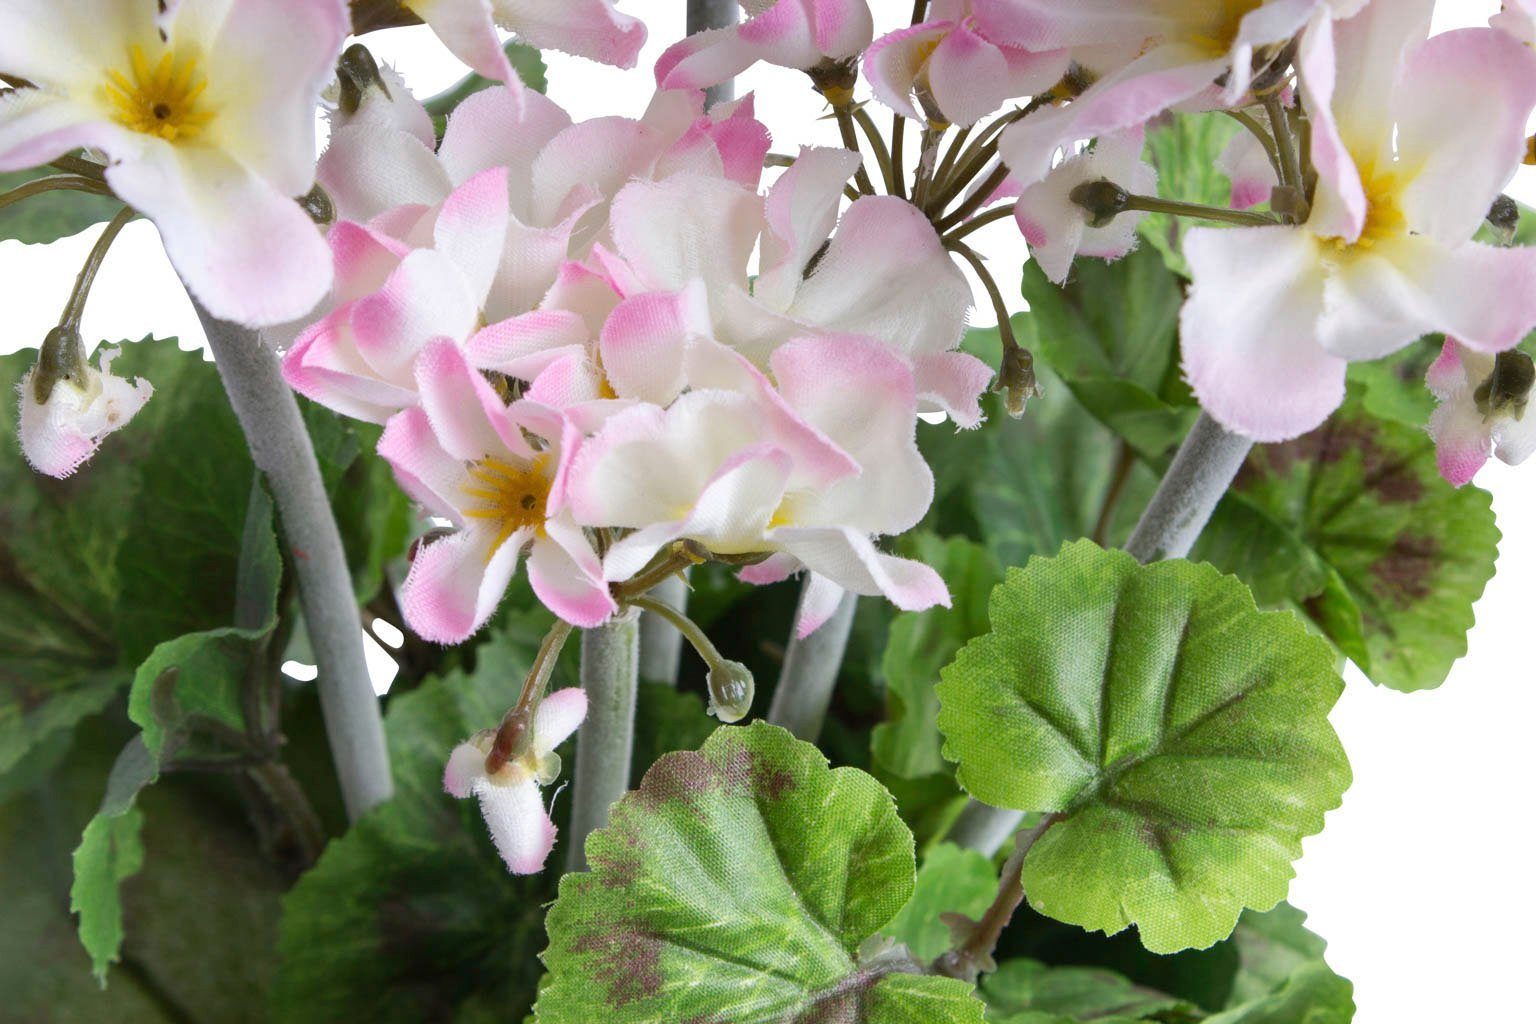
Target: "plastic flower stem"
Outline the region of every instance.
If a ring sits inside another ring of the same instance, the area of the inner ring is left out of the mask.
[[[856,107],[851,114],[866,136],[888,192],[894,192],[896,174],[889,150],[870,114],[862,107]]]
[[[1255,117],[1245,111],[1236,109],[1224,112],[1229,116],[1241,124],[1258,140],[1265,151],[1274,170],[1277,180],[1283,180],[1285,172],[1275,139]]]
[[[793,637],[789,643],[768,716],[769,723],[784,727],[800,739],[815,743],[820,733],[843,660],[857,605],[857,595],[850,592],[844,594],[832,616],[807,637]],[[808,574],[799,600],[802,608],[809,593],[811,580]]]
[[[317,460],[294,395],[283,380],[276,354],[261,341],[254,330],[215,319],[194,300],[194,306],[203,325],[224,387],[247,439],[254,460],[271,487],[280,516],[284,541],[292,554],[304,617],[319,669],[317,684],[328,740],[349,819],[354,821],[392,795],[393,787],[380,710],[365,661],[361,620],[340,536],[319,471]]]
[[[494,775],[512,759],[526,749],[526,742],[535,707],[542,698],[564,647],[574,627],[557,618],[545,635],[527,674],[517,703],[505,713],[486,757],[485,770],[487,775]]]
[[[1225,209],[1198,204],[1164,199],[1150,196],[1130,195],[1127,199],[1124,209],[1174,215],[1247,226],[1274,226],[1280,222],[1273,214]]]
[[[683,636],[668,618],[654,611],[647,610],[642,613],[640,627],[640,675],[643,680],[676,686]],[[668,609],[681,613],[686,610],[689,592],[688,583],[682,575],[675,575],[655,585],[650,592],[651,598]]]
[[[993,954],[1002,932],[1023,900],[1022,867],[1028,852],[1044,833],[1059,820],[1058,814],[1044,816],[1034,827],[1016,834],[1015,848],[1002,869],[998,891],[993,902],[955,948],[941,956],[933,965],[936,973],[973,982],[981,971],[995,969]]]
[[[898,113],[893,115],[890,149],[893,172],[893,181],[892,194],[902,198],[906,198],[904,154],[905,131],[907,118]]]
[[[1144,563],[1183,557],[1187,555],[1254,445],[1251,440],[1229,432],[1203,411],[1185,438],[1125,547],[1126,551]]]
[[[78,330],[87,300],[101,266],[112,245],[124,227],[138,215],[130,208],[125,207],[117,213],[107,225],[93,246],[79,274],[60,321],[61,326]]]
[[[854,178],[859,195],[875,195],[874,187],[862,160],[862,152],[855,129],[851,103],[832,103],[833,113],[838,126],[843,147],[860,155],[861,161],[855,173]]]
[[[934,179],[936,188],[941,190],[952,175],[974,126],[966,126],[959,129],[955,137],[945,151],[937,166]]]
[[[100,181],[72,174],[60,174],[28,181],[10,190],[0,194],[0,209],[34,196],[56,190],[66,190],[88,192],[100,195],[111,195],[110,190]]]
[[[1302,178],[1299,160],[1287,115],[1277,91],[1270,91],[1261,98],[1270,121],[1279,158],[1281,183],[1292,188],[1301,188]]]
[[[657,593],[657,588],[653,588],[649,595],[631,598],[628,603],[670,623],[676,634],[687,639],[703,660],[712,667],[725,661],[718,649],[698,625],[673,606],[663,601]],[[643,649],[643,632],[642,628],[642,653]],[[642,678],[644,676],[642,659]]]
[[[951,213],[942,217],[937,223],[938,231],[946,231],[961,223],[968,217],[987,203],[995,192],[1007,180],[1008,170],[1006,166],[999,163],[966,200]],[[942,212],[941,207],[931,206],[930,216],[937,216]]]
[[[588,699],[588,714],[578,733],[570,824],[568,870],[586,870],[585,840],[589,834],[607,823],[611,807],[628,789],[634,737],[635,706],[638,682],[639,615],[633,608],[616,616],[605,625],[581,632],[580,680]]]
[[[945,237],[946,242],[958,241],[974,231],[996,221],[1013,216],[1016,204],[1011,203],[993,209],[975,217],[951,231]]]
[[[739,3],[735,0],[688,0],[687,7],[686,32],[690,35],[704,31],[728,27],[737,23],[739,12]],[[734,80],[728,79],[706,90],[706,107],[711,107],[717,103],[729,101],[734,97]]]

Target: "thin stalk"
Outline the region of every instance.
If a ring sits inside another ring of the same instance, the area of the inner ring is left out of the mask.
[[[1009,172],[1006,166],[999,163],[975,189],[967,199],[951,213],[942,217],[936,225],[941,232],[947,231],[965,221],[967,217],[986,204],[992,195],[1006,180]],[[936,216],[942,211],[934,208],[931,213]]]
[[[647,681],[676,686],[679,672],[683,635],[668,618],[653,611],[644,611],[641,616],[640,631],[640,677]],[[686,610],[689,592],[688,583],[682,575],[675,575],[653,586],[649,596],[666,607],[680,613]]]
[[[305,867],[312,865],[319,857],[325,844],[324,828],[312,804],[285,764],[276,760],[264,760],[248,768],[246,773],[265,796],[291,832],[300,852]]]
[[[969,150],[961,156],[956,166],[947,179],[939,183],[933,201],[934,208],[941,211],[948,206],[997,154],[998,140],[1003,130],[1013,123],[1042,106],[1046,101],[1041,99],[997,118],[984,129],[971,143]]]
[[[1251,440],[1228,432],[1206,413],[1202,412],[1183,442],[1125,547],[1126,551],[1144,563],[1186,556],[1254,445]]]
[[[1134,450],[1126,442],[1121,441],[1109,488],[1104,499],[1091,536],[1093,543],[1104,546],[1112,521],[1137,460]]]
[[[891,155],[872,118],[862,106],[853,110],[853,116],[857,124],[864,132],[889,193],[894,193],[897,173],[892,162]]]
[[[1289,122],[1278,91],[1272,91],[1262,96],[1262,102],[1269,118],[1281,166],[1281,181],[1284,186],[1301,189],[1302,179],[1299,160]]]
[[[105,257],[122,230],[138,214],[130,208],[125,207],[117,213],[107,225],[93,246],[79,274],[60,321],[61,326],[78,331],[83,315],[85,305]]]
[[[910,24],[915,25],[921,23],[926,16],[929,4],[928,0],[915,0]]]
[[[973,126],[967,126],[960,129],[945,151],[936,168],[934,178],[936,189],[941,189],[952,174],[966,142],[973,130]]]
[[[1270,213],[1232,210],[1198,204],[1140,195],[1130,195],[1127,199],[1124,209],[1174,215],[1249,226],[1274,226],[1280,222]]]
[[[76,156],[68,154],[50,161],[49,165],[64,172],[86,178],[101,183],[105,188],[104,165]]]
[[[62,190],[86,192],[100,195],[110,195],[111,191],[100,181],[72,174],[60,174],[32,180],[0,194],[0,209],[34,196],[52,191]]]
[[[832,616],[809,636],[791,638],[768,716],[769,723],[784,727],[800,739],[815,743],[820,733],[843,660],[857,605],[857,594],[845,592]],[[797,622],[811,592],[812,578],[807,574],[796,615]]]
[[[319,670],[317,685],[328,739],[349,819],[354,821],[392,795],[393,787],[379,706],[366,666],[361,621],[341,540],[322,481],[312,445],[294,396],[282,377],[276,354],[261,342],[255,331],[213,318],[194,298],[194,307],[204,327],[217,368],[257,466],[267,478],[279,510],[284,541],[292,552],[302,608]]]
[[[687,9],[686,31],[688,35],[710,30],[724,28],[736,24],[739,16],[739,0],[688,0]],[[729,79],[705,90],[706,109],[718,103],[731,100],[734,96],[734,79]]]
[[[634,734],[635,705],[638,683],[639,614],[632,608],[602,626],[582,631],[580,678],[588,699],[588,715],[578,734],[569,835],[568,870],[579,871],[587,868],[585,845],[588,835],[607,824],[611,807],[628,789]]]
[[[931,122],[924,127],[912,194],[912,203],[921,209],[927,210],[932,189],[937,151],[947,126],[943,125],[935,127]]]
[[[1032,847],[1046,831],[1060,820],[1057,814],[1047,816],[1026,832],[1020,832],[1015,840],[1015,849],[1005,863],[994,900],[963,941],[936,961],[933,967],[936,973],[972,982],[981,971],[995,969],[993,955],[1002,932],[1023,900],[1022,871],[1024,860]]]
[[[990,210],[973,218],[969,221],[959,226],[944,236],[945,242],[954,242],[989,224],[1014,215],[1016,204],[1011,203]]]
[[[898,112],[893,118],[890,149],[893,172],[892,194],[906,199],[904,156],[905,128],[907,119]]]
[[[1284,181],[1285,172],[1274,136],[1252,115],[1243,110],[1233,109],[1224,112],[1245,127],[1259,142],[1265,151],[1278,181]]]
[[[526,740],[533,717],[533,710],[543,696],[561,653],[574,627],[563,620],[557,618],[546,634],[525,679],[518,701],[503,717],[486,758],[485,767],[487,775],[495,775],[510,760],[526,749]]]
[[[849,105],[836,103],[833,106],[833,114],[838,126],[844,148],[860,155],[860,162],[854,177],[858,193],[862,195],[874,195],[875,190],[863,162],[863,154],[855,131],[853,118]]]

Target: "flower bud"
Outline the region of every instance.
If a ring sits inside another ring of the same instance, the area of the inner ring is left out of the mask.
[[[1080,184],[1071,190],[1069,199],[1088,213],[1090,227],[1097,228],[1105,227],[1127,208],[1130,197],[1124,188],[1105,178]]]
[[[1512,243],[1519,225],[1520,211],[1518,204],[1507,195],[1500,195],[1493,203],[1486,216],[1487,221],[1494,231],[1501,245],[1507,246]]]
[[[18,389],[20,402],[19,433],[23,454],[36,471],[59,478],[69,476],[97,450],[105,436],[125,425],[151,397],[154,388],[146,381],[131,381],[111,375],[108,367],[119,351],[115,348],[101,350],[98,370],[86,362],[80,337],[74,329],[62,326],[50,332],[35,365],[22,380]]]
[[[722,722],[728,724],[742,720],[750,710],[755,694],[755,680],[749,669],[738,661],[722,660],[711,665],[707,677],[707,682],[710,698],[708,710]]]
[[[1536,378],[1536,363],[1526,353],[1513,349],[1497,354],[1492,373],[1475,390],[1474,397],[1478,410],[1486,417],[1501,416],[1516,420],[1522,419]]]

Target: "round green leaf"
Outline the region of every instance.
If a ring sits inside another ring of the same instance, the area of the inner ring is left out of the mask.
[[[1288,613],[1260,613],[1245,586],[1209,567],[1176,560],[1148,566],[1085,541],[1065,546],[1057,557],[1033,559],[994,591],[989,609],[993,631],[969,643],[942,675],[939,724],[962,786],[987,804],[1061,815],[1025,859],[1023,882],[1032,906],[1053,918],[1111,934],[1135,923],[1146,946],[1157,953],[1207,946],[1231,933],[1244,907],[1266,909],[1283,899],[1303,837],[1321,830],[1324,811],[1337,806],[1350,778],[1347,761],[1326,716],[1343,688],[1329,648]]]
[[[640,787],[614,806],[610,825],[587,840],[591,872],[567,875],[546,921],[551,943],[543,958],[551,971],[536,1007],[540,1024],[727,1022],[734,1024],[831,1020],[877,1024],[981,1024],[983,1007],[963,982],[913,974],[910,962],[860,950],[900,910],[915,888],[913,840],[889,796],[871,776],[852,768],[831,769],[818,750],[778,728],[759,723],[718,729],[698,752],[670,753],[651,767]]]

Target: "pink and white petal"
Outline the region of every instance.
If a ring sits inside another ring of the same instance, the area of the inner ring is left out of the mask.
[[[1252,57],[1256,47],[1289,39],[1302,28],[1319,5],[1319,0],[1265,0],[1242,17],[1229,53],[1229,61],[1232,69],[1223,92],[1223,105],[1234,105],[1239,103],[1248,91],[1252,78]]]
[[[535,538],[530,551],[528,569],[530,583],[538,599],[558,617],[579,628],[593,628],[606,622],[618,609],[603,576],[602,564],[586,539],[583,530],[567,520],[553,519],[546,524],[546,535]]]
[[[678,175],[661,182],[634,181],[621,191],[612,204],[611,223],[616,247],[647,289],[677,291],[696,279],[704,280],[711,296],[730,285],[745,285],[747,264],[763,224],[763,200],[758,195],[725,180]]]
[[[1394,100],[1398,121],[1397,146],[1401,163],[1414,174],[1400,200],[1410,227],[1451,246],[1471,239],[1486,215],[1490,205],[1512,178],[1525,151],[1526,122],[1536,103],[1536,51],[1493,29],[1463,29],[1433,36],[1410,56]]]
[[[1331,107],[1342,139],[1358,163],[1385,165],[1391,158],[1398,95],[1407,58],[1427,39],[1435,0],[1395,0],[1389,3],[1371,2],[1353,17],[1332,26],[1336,53],[1336,78]]]
[[[378,454],[390,465],[402,489],[431,513],[462,525],[464,520],[459,511],[466,498],[462,490],[470,481],[463,461],[444,450],[426,413],[421,408],[409,408],[389,418],[377,447]]]
[[[1536,46],[1536,3],[1531,0],[1504,0],[1501,11],[1489,19],[1490,26],[1506,33],[1518,41],[1528,45]]]
[[[509,417],[505,403],[482,375],[469,366],[460,348],[449,340],[437,339],[425,346],[416,363],[416,375],[421,403],[444,450],[458,459],[473,461],[509,452],[517,459],[530,459],[535,455],[517,425]]]
[[[1070,68],[1072,57],[1071,51],[1065,48],[1042,51],[1033,51],[1017,47],[998,44],[1008,66],[1009,79],[1008,96],[1012,97],[1040,95],[1047,91],[1064,77]]]
[[[926,564],[881,553],[866,535],[847,527],[795,528],[786,527],[773,531],[769,537],[774,543],[801,560],[808,570],[849,591],[866,596],[883,595],[901,610],[915,611],[937,606],[950,607],[950,596],[941,576]]]
[[[217,70],[210,76],[206,101],[218,110],[216,123],[219,143],[247,168],[285,196],[302,196],[313,186],[316,170],[315,113],[323,87],[333,79],[337,60],[351,25],[345,0],[227,0],[227,13],[216,36],[204,49],[205,66]],[[172,31],[173,42],[182,38],[179,23]]]
[[[596,337],[600,334],[602,326],[621,297],[611,278],[582,263],[566,262],[560,267],[555,281],[540,303],[542,309],[553,311],[569,311],[580,316],[586,326],[589,337]]]
[[[589,338],[587,325],[578,314],[559,309],[540,309],[487,326],[475,333],[464,346],[466,358],[475,368],[498,371],[516,379],[532,381],[554,360],[568,354],[573,348],[584,349]]]
[[[391,238],[364,225],[343,219],[333,226],[327,238],[332,254],[334,270],[333,302],[339,306],[374,293],[382,287],[410,249]]]
[[[534,716],[533,727],[533,750],[541,757],[551,752],[572,735],[585,719],[588,709],[588,697],[580,687],[567,687],[547,694],[540,702]]]
[[[1344,398],[1345,361],[1324,350],[1315,340],[1323,303],[1323,284],[1317,240],[1304,230],[1280,226],[1236,229],[1195,228],[1186,234],[1184,248],[1195,282],[1180,319],[1185,373],[1202,407],[1227,429],[1261,441],[1282,441],[1304,434],[1322,423]]]
[[[930,221],[910,203],[890,195],[857,199],[846,211],[825,255],[799,289],[788,314],[806,323],[877,338],[895,350],[911,356],[956,348],[962,335],[971,302],[971,288],[942,245]]]
[[[404,386],[380,379],[358,353],[351,337],[350,306],[342,306],[305,329],[283,357],[282,370],[285,381],[297,392],[339,413],[368,422],[383,423],[396,411],[417,404],[414,379]]]
[[[759,48],[741,39],[739,27],[734,26],[695,33],[669,47],[658,59],[655,69],[656,82],[661,89],[704,89],[737,76],[759,59]]]
[[[527,218],[532,191],[532,167],[540,152],[558,133],[571,125],[570,116],[550,99],[532,90],[513,91],[503,87],[493,87],[470,96],[454,110],[448,121],[438,155],[447,174],[454,183],[464,182],[479,172],[496,167],[507,167],[511,209],[514,217]]]
[[[568,259],[574,219],[550,228],[530,227],[514,218],[509,223],[500,266],[483,310],[486,319],[493,322],[519,315],[537,307],[558,278],[561,267]]]
[[[1319,11],[1302,36],[1297,59],[1301,89],[1312,122],[1311,139],[1312,162],[1318,178],[1307,226],[1314,234],[1324,238],[1341,238],[1351,243],[1358,238],[1366,219],[1367,200],[1355,159],[1342,136],[1332,107],[1337,81],[1337,61],[1333,22],[1326,11]],[[1234,178],[1234,197],[1238,188]]]
[[[1519,419],[1506,418],[1497,423],[1494,430],[1495,454],[1500,461],[1512,466],[1521,464],[1536,451],[1536,414],[1528,414]]]
[[[1447,248],[1427,236],[1410,236],[1383,242],[1342,262],[1329,277],[1318,340],[1329,351],[1349,359],[1380,358],[1424,334],[1437,330],[1451,334],[1469,348],[1486,352],[1502,351],[1518,343],[1536,324],[1536,249],[1524,247],[1502,248],[1473,243]]]
[[[807,580],[798,603],[793,629],[796,639],[803,639],[816,631],[833,616],[847,591],[826,577],[812,572],[807,574]]]
[[[769,585],[783,581],[802,569],[801,563],[794,556],[781,552],[776,552],[761,562],[743,567],[737,574],[739,579],[746,583],[754,585]]]
[[[864,55],[863,69],[876,98],[902,115],[920,121],[924,116],[912,99],[918,77],[934,48],[953,27],[954,23],[946,21],[929,21],[891,32],[874,41]]]
[[[1447,337],[1444,342],[1440,354],[1427,370],[1425,380],[1426,386],[1440,401],[1446,401],[1467,387],[1468,372],[1464,365],[1458,345],[1454,339]]]
[[[580,122],[562,131],[543,148],[533,166],[533,201],[529,212],[530,224],[553,224],[567,212],[572,193],[585,187],[590,195],[611,199],[631,178],[642,177],[659,156],[663,139],[640,122],[625,117],[607,116]]]
[[[816,45],[821,55],[837,60],[851,58],[863,52],[871,43],[873,36],[873,19],[867,0],[808,0]]]
[[[87,370],[95,382],[95,388],[84,390],[65,380],[57,381],[46,402],[39,406],[32,392],[32,369],[24,375],[18,387],[20,401],[18,436],[24,457],[37,472],[57,478],[67,477],[96,452],[107,435],[126,425],[153,395],[153,386],[146,380],[132,381],[113,376],[107,370],[114,352],[104,351],[100,358],[101,371]]]
[[[546,366],[537,373],[526,392],[527,399],[561,410],[567,410],[604,399],[604,378],[584,347],[572,347],[551,353],[552,357]]]
[[[499,270],[509,222],[507,176],[506,168],[493,168],[474,176],[458,187],[443,203],[434,227],[434,246],[459,269],[472,295],[482,300],[489,292]]]
[[[844,186],[860,164],[859,155],[848,150],[816,147],[803,149],[796,160],[772,186],[762,209],[769,230],[762,235],[762,271],[754,287],[754,296],[771,308],[787,309],[804,276],[806,266],[835,228]]]
[[[766,125],[756,119],[752,112],[751,94],[739,101],[736,112],[729,116],[717,118],[718,108],[712,112],[703,130],[713,143],[723,166],[723,172],[727,178],[753,191],[757,191],[762,175],[765,157],[771,145],[771,135]]]
[[[5,7],[5,33],[0,39],[0,67],[10,74],[59,92],[82,92],[99,87],[101,69],[126,63],[129,48],[138,43],[148,48],[159,41],[154,7],[150,5],[125,4],[117,0],[81,0],[71,3],[60,3],[55,0],[7,0]]]
[[[319,162],[317,176],[342,218],[365,222],[401,205],[434,205],[441,202],[452,189],[447,173],[429,146],[406,131],[369,124],[354,123],[337,128]]]
[[[460,799],[469,798],[477,784],[483,783],[485,779],[485,754],[472,744],[467,742],[456,745],[445,764],[443,776],[443,789],[447,794]]]
[[[1250,132],[1239,132],[1233,136],[1217,161],[1217,168],[1231,180],[1231,206],[1235,209],[1247,209],[1269,200],[1272,190],[1279,183],[1272,163],[1262,144]]]
[[[1006,129],[999,140],[999,152],[1014,176],[1025,186],[1041,180],[1050,169],[1057,151],[1078,141],[1110,134],[1144,124],[1149,118],[1205,90],[1228,68],[1225,58],[1213,59],[1195,46],[1159,45],[1118,71],[1099,80],[1073,102],[1064,106],[1043,108]]]
[[[622,300],[603,327],[599,347],[602,371],[617,396],[631,398],[668,406],[688,384],[685,374],[686,354],[691,340],[708,331],[708,313],[701,287],[695,286],[676,293],[645,293]]]
[[[539,49],[553,49],[623,68],[633,68],[646,38],[646,28],[639,19],[619,13],[608,0],[493,0],[498,21]]]
[[[496,29],[491,0],[406,0],[406,5],[426,23],[450,51],[472,69],[487,78],[504,83],[517,93],[524,87],[504,52]]]
[[[1427,428],[1436,445],[1436,464],[1443,478],[1454,486],[1459,487],[1469,483],[1487,461],[1494,447],[1491,432],[1469,394],[1463,394],[1440,406],[1431,416]]]
[[[498,852],[512,873],[520,875],[536,874],[542,870],[554,845],[557,831],[544,806],[541,792],[535,780],[529,779],[513,785],[501,785],[488,781],[477,786],[475,791],[489,832]]]
[[[1031,255],[1051,282],[1061,285],[1066,279],[1087,227],[1084,211],[1069,199],[1070,192],[1087,177],[1069,161],[1051,172],[1045,179],[1023,190],[1015,205],[1014,219],[1030,249]]]
[[[989,365],[970,354],[958,352],[922,354],[913,360],[913,371],[920,411],[927,411],[923,405],[930,405],[947,414],[959,428],[967,429],[979,425],[984,418],[978,400],[990,385],[994,373]]]
[[[929,57],[927,71],[929,84],[935,98],[946,117],[957,127],[968,126],[999,109],[1012,95],[1013,78],[1008,61],[1001,49],[982,38],[963,21],[942,39]]]
[[[476,329],[481,309],[458,268],[444,255],[433,250],[420,249],[409,253],[379,291],[353,304],[350,323],[358,352],[381,378],[405,386],[410,379],[417,355],[433,338],[446,337],[457,343],[467,340]]]
[[[465,640],[483,626],[499,604],[516,569],[521,550],[531,535],[530,530],[519,530],[498,546],[494,531],[471,527],[419,547],[400,593],[401,609],[408,625],[419,637],[436,643],[455,644]]]
[[[138,158],[108,167],[106,178],[118,196],[154,221],[173,265],[195,296],[209,312],[220,319],[260,327],[292,321],[313,310],[330,289],[333,271],[331,254],[313,220],[291,199],[217,149],[148,145]]]
[[[1192,5],[1157,3],[1127,4],[1122,0],[974,0],[972,6],[977,23],[986,36],[999,42],[1036,50],[1120,41],[1138,45],[1150,37],[1170,35],[1179,31],[1181,9]]]
[[[0,95],[0,173],[36,167],[79,148],[98,149],[120,159],[134,158],[144,146],[144,138],[119,126],[90,105],[38,89],[9,90]]]

